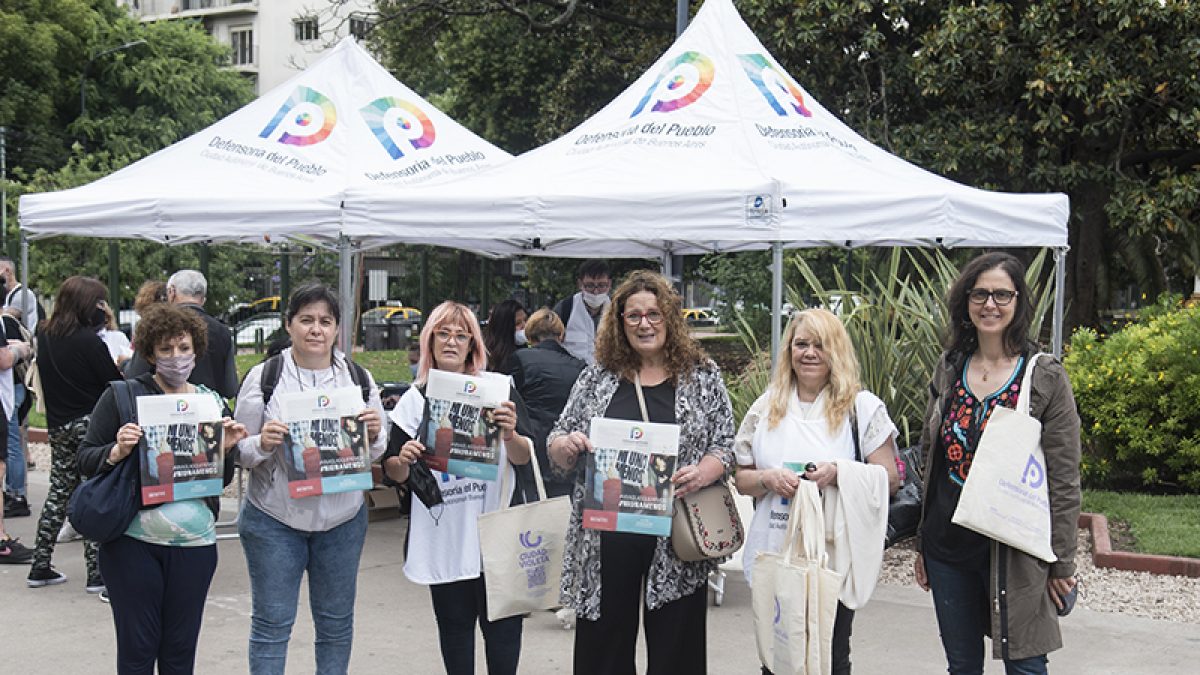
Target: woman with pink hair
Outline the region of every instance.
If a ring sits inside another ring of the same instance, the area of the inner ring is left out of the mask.
[[[482,628],[489,675],[516,675],[523,620],[519,615],[492,622],[487,620],[486,595],[482,574],[477,519],[480,514],[492,511],[512,500],[514,480],[509,479],[507,494],[500,494],[500,482],[478,480],[432,472],[445,494],[445,502],[429,508],[419,499],[412,500],[404,572],[409,581],[429,586],[447,675],[471,675],[474,671],[475,624]],[[400,484],[409,482],[414,471],[427,471],[424,466],[414,467],[426,450],[417,433],[426,407],[425,390],[431,369],[477,376],[487,370],[487,354],[480,326],[472,310],[459,303],[447,300],[432,311],[420,335],[420,357],[415,382],[390,412],[391,425],[388,447],[382,461],[387,477]],[[510,386],[509,399],[493,410],[492,419],[500,432],[500,465],[505,472],[509,465],[528,465],[532,446],[528,433],[518,426],[520,396]]]

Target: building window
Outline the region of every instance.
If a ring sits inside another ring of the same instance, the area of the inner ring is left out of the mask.
[[[232,49],[232,63],[237,66],[244,65],[253,65],[255,61],[254,56],[253,31],[251,27],[244,27],[230,29],[230,38]]]
[[[349,34],[359,41],[364,40],[374,26],[374,21],[366,17],[360,16],[351,16],[349,20]]]
[[[318,22],[316,18],[310,17],[308,18],[297,19],[293,21],[296,41],[303,42],[312,41],[318,39]]]

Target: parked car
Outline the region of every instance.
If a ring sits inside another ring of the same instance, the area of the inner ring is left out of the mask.
[[[709,308],[684,308],[682,311],[684,320],[691,326],[715,326],[718,322],[715,312]]]
[[[269,296],[261,298],[249,303],[239,303],[234,305],[220,317],[223,322],[232,327],[236,327],[243,322],[260,314],[273,312],[277,313],[281,311],[282,300],[280,296]]]
[[[374,323],[385,322],[393,318],[404,319],[415,319],[419,321],[422,317],[422,313],[419,309],[411,307],[387,305],[373,308],[362,313],[362,323]]]

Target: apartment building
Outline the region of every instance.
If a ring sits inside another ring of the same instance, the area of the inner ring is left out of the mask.
[[[261,94],[277,86],[316,60],[324,50],[348,34],[361,38],[371,28],[373,1],[366,0],[117,0],[143,21],[198,20],[215,39],[231,48],[232,67],[254,81],[256,93]]]

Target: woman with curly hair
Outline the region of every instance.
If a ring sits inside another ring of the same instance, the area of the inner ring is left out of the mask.
[[[670,478],[678,498],[726,478],[734,460],[732,408],[718,369],[690,336],[682,316],[680,299],[662,275],[640,270],[631,274],[614,293],[611,306],[601,319],[596,342],[596,363],[583,370],[559,419],[547,440],[554,471],[574,480],[573,512],[567,536],[562,583],[562,603],[578,613],[573,669],[576,675],[634,672],[639,610],[644,601],[648,675],[706,672],[706,579],[719,561],[684,562],[675,555],[670,538],[582,528],[586,460],[581,455],[595,450],[587,434],[592,417],[642,420],[637,388],[643,391],[649,421],[680,426],[678,468]]]

